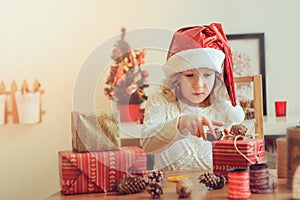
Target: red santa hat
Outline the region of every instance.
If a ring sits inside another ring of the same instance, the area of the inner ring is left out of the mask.
[[[234,107],[236,104],[236,97],[235,90],[233,73],[232,54],[225,34],[222,28],[222,25],[217,23],[213,23],[209,25],[186,27],[187,28],[182,28],[175,32],[172,39],[167,57],[167,61],[163,67],[164,72],[167,77],[176,72],[179,72],[191,69],[200,68],[200,67],[212,69],[221,74],[223,71],[223,76],[224,82],[232,104]]]

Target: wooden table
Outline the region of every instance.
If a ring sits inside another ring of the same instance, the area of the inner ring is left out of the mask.
[[[206,200],[210,200],[227,199],[228,185],[227,183],[222,189],[216,190],[207,190],[206,187],[198,182],[198,176],[202,173],[198,171],[190,171],[188,172],[167,172],[165,177],[176,175],[189,174],[194,183],[193,190],[191,197],[185,199],[193,200],[197,200],[201,199]],[[123,200],[127,200],[125,199],[132,200],[141,199],[143,200],[152,199],[146,191],[141,193],[126,195],[118,195],[114,192],[110,192],[106,194],[102,193],[87,194],[73,195],[62,195],[58,192],[46,199],[51,200],[84,200],[88,199],[91,200],[95,199],[119,200],[117,199]],[[251,197],[252,200],[258,199],[267,200],[288,200],[292,199],[292,190],[287,188],[286,187],[286,179],[282,178],[278,178],[278,187],[277,191],[273,193],[261,194],[252,194]],[[163,185],[163,190],[164,194],[162,195],[160,199],[165,200],[178,199],[176,192],[176,183],[169,182],[165,181]],[[274,174],[277,172],[273,170],[270,174]]]

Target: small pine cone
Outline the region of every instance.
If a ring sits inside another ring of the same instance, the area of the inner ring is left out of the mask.
[[[230,134],[234,135],[235,136],[241,135],[244,136],[247,134],[248,130],[248,129],[245,125],[241,124],[235,124],[237,125],[233,125],[230,130]]]
[[[137,193],[141,192],[145,190],[148,184],[148,180],[142,177],[137,176],[135,177],[131,177],[119,180],[116,184],[115,189],[118,194],[130,194]]]
[[[160,197],[163,193],[163,191],[161,185],[160,185],[157,183],[151,182],[153,183],[150,183],[147,190],[150,194],[153,199],[157,198],[161,198]]]
[[[226,183],[226,179],[223,175],[217,174],[216,175],[212,173],[206,172],[202,174],[201,174],[198,179],[199,179],[199,183],[202,183],[206,185],[206,188],[207,186],[209,190],[213,190],[222,188],[225,184]]]
[[[227,181],[225,177],[224,176],[220,174],[216,174],[215,176],[217,177],[219,181],[218,180],[218,184],[212,189],[220,189],[225,185]]]
[[[148,172],[147,176],[149,181],[149,183],[157,183],[161,185],[163,184],[164,178],[165,177],[163,172],[159,170],[154,171]]]
[[[188,178],[183,178],[177,182],[176,189],[176,193],[178,194],[179,198],[186,198],[190,196],[192,192],[192,188],[193,184],[192,180]]]

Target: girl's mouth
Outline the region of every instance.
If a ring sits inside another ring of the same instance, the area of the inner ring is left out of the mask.
[[[205,93],[196,92],[198,93],[191,93],[195,96],[200,96],[204,94]]]

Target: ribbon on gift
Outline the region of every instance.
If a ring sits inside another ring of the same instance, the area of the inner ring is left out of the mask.
[[[258,163],[259,159],[259,158],[256,153],[255,156],[254,154],[256,161],[256,162],[251,161],[247,156],[238,149],[237,145],[237,141],[240,137],[241,138],[244,140],[245,138],[248,139],[253,139],[252,137],[250,138],[249,136],[245,136],[237,135],[239,136],[235,136],[234,141],[234,146],[237,152],[243,157],[251,164],[253,164]]]
[[[234,135],[230,133],[226,134],[228,135],[223,134],[223,137],[219,140],[224,140],[225,138],[228,139],[233,138],[234,142],[234,146],[236,151],[251,164],[259,163],[260,158],[259,157],[257,154],[254,155],[256,160],[256,162],[254,162],[250,159],[242,152],[239,149],[237,145],[237,140],[240,139],[245,140],[250,139],[254,139],[257,134],[252,135],[250,134],[244,136],[242,135]],[[252,132],[254,128],[254,125],[253,127],[247,132]],[[253,124],[255,124],[255,119],[253,119]]]

